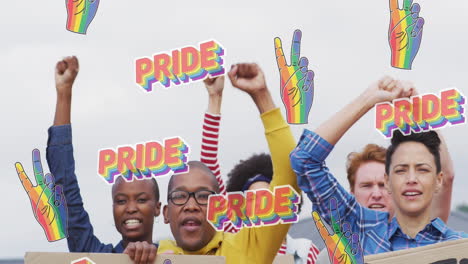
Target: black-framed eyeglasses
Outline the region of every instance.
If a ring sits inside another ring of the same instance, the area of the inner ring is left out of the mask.
[[[216,193],[216,192],[209,190],[201,190],[194,192],[190,192],[180,190],[169,193],[168,197],[168,201],[169,200],[176,205],[184,205],[187,203],[191,196],[193,196],[196,202],[200,205],[207,205],[208,203],[208,197],[211,195]]]

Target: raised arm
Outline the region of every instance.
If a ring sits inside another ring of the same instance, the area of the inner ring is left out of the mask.
[[[218,151],[219,135],[221,116],[221,110],[222,94],[224,86],[224,76],[213,78],[207,78],[204,82],[209,95],[208,109],[204,116],[203,130],[202,135],[201,156],[200,161],[204,163],[213,173],[217,180],[221,194],[226,195],[226,189],[220,169],[218,158]],[[232,223],[233,222],[228,222],[228,224],[224,226],[224,232],[236,233],[238,231]]]
[[[276,108],[270,93],[266,85],[264,74],[258,65],[254,63],[243,63],[234,65],[228,74],[229,77],[233,86],[245,92],[250,95],[258,109],[261,115]]]
[[[396,98],[410,95],[413,88],[411,84],[394,80],[388,77],[386,77],[372,85],[354,100],[322,124],[319,127],[315,132],[305,130],[295,150],[290,155],[292,166],[297,175],[299,185],[303,191],[307,194],[313,205],[313,211],[317,211],[321,218],[330,225],[332,213],[330,207],[330,202],[333,197],[336,201],[337,209],[342,221],[350,223],[353,233],[357,233],[361,237],[365,239],[364,233],[364,224],[378,223],[380,221],[387,221],[388,215],[383,213],[367,209],[359,205],[354,196],[347,192],[336,179],[329,170],[325,164],[325,160],[335,145],[348,129],[356,122],[377,103],[386,101],[390,101]],[[362,246],[366,241],[361,241]]]
[[[381,102],[390,101],[397,98],[410,96],[414,87],[410,82],[404,82],[395,80],[387,76],[372,84],[369,88],[326,121],[319,126],[314,132],[332,145],[335,145],[351,126],[355,123],[376,104]]]
[[[113,248],[111,244],[107,245],[101,243],[93,234],[93,228],[91,224],[87,213],[84,209],[82,199],[75,172],[75,165],[73,152],[71,126],[70,124],[72,88],[75,79],[78,73],[78,61],[76,57],[68,57],[58,62],[56,66],[55,76],[57,96],[56,112],[55,113],[54,126],[49,128],[49,137],[47,147],[47,161],[52,174],[55,176],[56,183],[63,186],[63,190],[68,206],[68,247],[71,252],[112,252]]]
[[[66,125],[71,123],[71,107],[72,91],[72,87],[77,75],[79,70],[79,66],[78,59],[74,56],[72,57],[67,57],[56,64],[55,74],[56,90],[57,94],[56,109],[53,125],[56,126],[62,125]]]
[[[275,105],[269,90],[266,85],[264,74],[258,65],[253,63],[236,64],[228,74],[233,86],[249,94],[260,112],[265,131],[266,138],[268,143],[272,161],[273,169],[273,177],[270,186],[271,189],[276,186],[289,184],[299,191],[295,178],[291,166],[287,161],[290,151],[294,150],[295,142],[289,126],[285,121],[281,114],[280,110]]]
[[[453,163],[444,137],[440,130],[437,130],[436,132],[441,140],[440,149],[441,170],[443,173],[443,183],[442,188],[439,192],[434,194],[434,198],[431,207],[432,207],[431,216],[433,218],[439,217],[447,224],[450,213],[451,205],[452,190],[454,178],[454,172]],[[410,96],[414,96],[418,95],[417,90],[413,87],[412,87]]]
[[[295,141],[293,137],[289,126],[282,116],[280,110],[276,108],[270,93],[267,88],[263,73],[257,64],[236,64],[228,74],[233,86],[249,94],[259,110],[264,127],[273,165],[273,178],[270,184],[270,189],[280,185],[290,185],[299,193],[295,175],[288,161],[289,154],[295,145]],[[234,237],[232,242],[244,246],[246,250],[243,250],[248,257],[255,260],[255,263],[272,263],[273,260],[281,244],[289,229],[290,224],[281,224],[277,225],[255,228],[244,228]]]
[[[454,178],[454,172],[453,163],[450,155],[448,149],[445,139],[442,134],[440,131],[436,131],[441,141],[440,149],[441,169],[443,173],[443,181],[442,188],[439,192],[435,194],[432,204],[432,218],[438,217],[442,219],[447,224],[450,213],[452,193],[452,189]]]
[[[213,173],[215,175],[219,185],[221,194],[226,194],[226,189],[222,179],[218,159],[218,143],[221,114],[221,110],[222,94],[224,86],[224,76],[213,78],[207,78],[204,82],[209,95],[208,109],[204,116],[200,161],[204,163]]]

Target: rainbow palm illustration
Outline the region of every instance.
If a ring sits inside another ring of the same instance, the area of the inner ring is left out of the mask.
[[[312,70],[308,70],[308,59],[304,57],[300,58],[300,47],[302,34],[300,30],[295,30],[293,37],[291,52],[291,65],[287,65],[282,46],[281,39],[277,37],[274,40],[275,43],[276,59],[280,74],[281,90],[281,97],[287,113],[287,122],[291,124],[306,124],[308,121],[308,117],[312,104],[314,92],[314,73]]]
[[[342,225],[337,207],[336,199],[332,198],[330,202],[331,221],[334,234],[331,235],[323,223],[321,218],[315,210],[312,214],[315,224],[322,238],[326,245],[330,261],[333,264],[363,264],[362,251],[360,247],[358,234],[352,233],[350,223],[344,223]]]
[[[398,0],[390,0],[390,19],[389,34],[388,36],[391,49],[391,65],[396,68],[407,69],[411,69],[413,61],[418,53],[421,44],[424,22],[424,18],[419,17],[420,9],[420,4],[412,4],[413,0],[404,0],[403,5],[403,9],[399,9]]]
[[[77,260],[71,262],[71,264],[95,264],[95,262],[94,262],[90,259],[87,257],[83,257],[85,258],[81,258]]]
[[[21,163],[17,162],[15,166],[20,180],[29,197],[34,215],[36,219],[42,227],[49,242],[60,240],[68,236],[67,224],[67,206],[64,194],[60,185],[55,185],[54,177],[49,173],[44,176],[42,166],[40,159],[40,150],[34,149],[32,153],[34,176],[35,174],[36,184],[34,187],[26,174]]]
[[[82,34],[86,34],[87,28],[91,23],[97,11],[100,0],[66,0],[67,14],[67,30],[73,32]]]

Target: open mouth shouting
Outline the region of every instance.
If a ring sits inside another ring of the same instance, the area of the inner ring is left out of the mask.
[[[194,217],[186,217],[181,223],[182,229],[188,232],[195,232],[199,230],[200,230],[202,224],[200,220],[198,218]]]

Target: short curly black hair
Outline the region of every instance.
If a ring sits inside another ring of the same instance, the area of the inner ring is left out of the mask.
[[[246,160],[240,160],[238,164],[228,173],[227,192],[232,192],[241,191],[248,180],[260,174],[272,180],[273,172],[273,167],[271,157],[269,154],[263,153],[258,154],[254,154]],[[300,214],[303,202],[301,193],[299,193],[301,201],[298,205],[298,209],[297,214]]]
[[[272,179],[273,172],[273,168],[270,154],[263,153],[255,154],[245,160],[240,160],[238,164],[228,173],[227,191],[229,192],[242,191],[242,189],[248,180],[258,174],[261,174],[267,178]]]
[[[436,171],[438,174],[441,170],[440,149],[441,140],[435,131],[424,132],[418,133],[412,133],[408,135],[403,135],[399,130],[395,131],[391,141],[391,145],[388,147],[386,155],[385,171],[389,176],[390,166],[392,161],[392,157],[398,146],[402,143],[411,141],[420,143],[425,145],[428,151],[433,155],[436,167]]]

